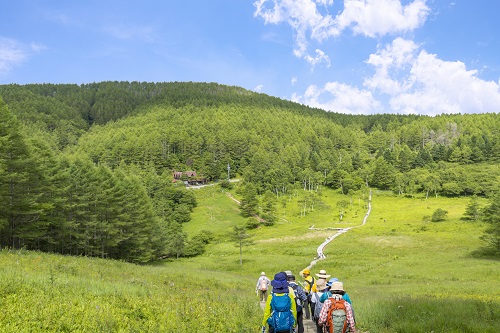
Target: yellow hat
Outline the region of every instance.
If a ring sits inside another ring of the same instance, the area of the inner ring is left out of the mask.
[[[305,269],[301,272],[304,274],[310,275],[310,270],[306,268],[307,269]]]

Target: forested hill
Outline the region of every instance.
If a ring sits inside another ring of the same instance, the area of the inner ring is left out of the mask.
[[[218,106],[229,104],[238,104],[260,108],[279,107],[294,113],[322,117],[344,126],[352,125],[367,132],[376,125],[385,130],[390,122],[406,123],[420,117],[416,116],[383,115],[357,116],[328,112],[263,94],[252,92],[239,87],[221,85],[214,83],[174,82],[153,83],[141,82],[101,82],[81,85],[71,84],[56,84],[0,85],[0,96],[21,121],[30,124],[34,124],[42,130],[57,131],[58,136],[62,136],[61,145],[74,144],[76,138],[94,124],[103,125],[110,121],[115,121],[153,105],[168,105],[178,109],[187,105],[198,107]]]
[[[327,186],[348,194],[370,187],[391,190],[400,195],[489,195],[497,191],[500,180],[500,114],[422,116],[384,115],[357,116],[332,113],[242,89],[213,83],[178,83],[103,82],[83,85],[50,84],[0,85],[0,174],[0,246],[23,247],[65,253],[120,258],[136,262],[145,262],[161,256],[194,255],[206,239],[187,240],[180,224],[189,220],[190,212],[196,204],[192,194],[172,185],[172,171],[196,170],[198,176],[211,180],[227,179],[228,165],[232,177],[237,176],[258,193],[280,195],[295,187],[311,189]]]

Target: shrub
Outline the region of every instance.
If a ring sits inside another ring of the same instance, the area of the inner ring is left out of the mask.
[[[432,215],[431,221],[433,222],[437,222],[444,221],[448,212],[449,211],[443,210],[445,209],[437,208]]]

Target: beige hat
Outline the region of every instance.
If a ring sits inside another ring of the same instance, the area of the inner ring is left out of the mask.
[[[327,288],[326,283],[326,279],[321,279],[323,278],[316,280],[316,287],[318,291],[321,291]]]
[[[319,274],[314,274],[317,276],[322,279],[327,279],[331,277],[331,275],[327,275],[326,270],[320,270]]]
[[[335,281],[337,282],[333,282],[330,288],[331,291],[344,291],[343,287],[343,283],[339,281]]]
[[[261,276],[265,276],[266,275],[265,272],[261,272]]]

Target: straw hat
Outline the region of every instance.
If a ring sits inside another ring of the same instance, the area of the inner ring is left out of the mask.
[[[317,276],[322,279],[327,279],[331,277],[331,275],[327,275],[326,270],[320,270],[319,274],[314,274]]]
[[[332,292],[337,291],[343,292],[344,291],[343,287],[343,283],[339,281],[335,281],[337,282],[333,282],[330,288],[330,289]]]
[[[266,275],[265,272],[261,272],[261,276],[265,276]]]

